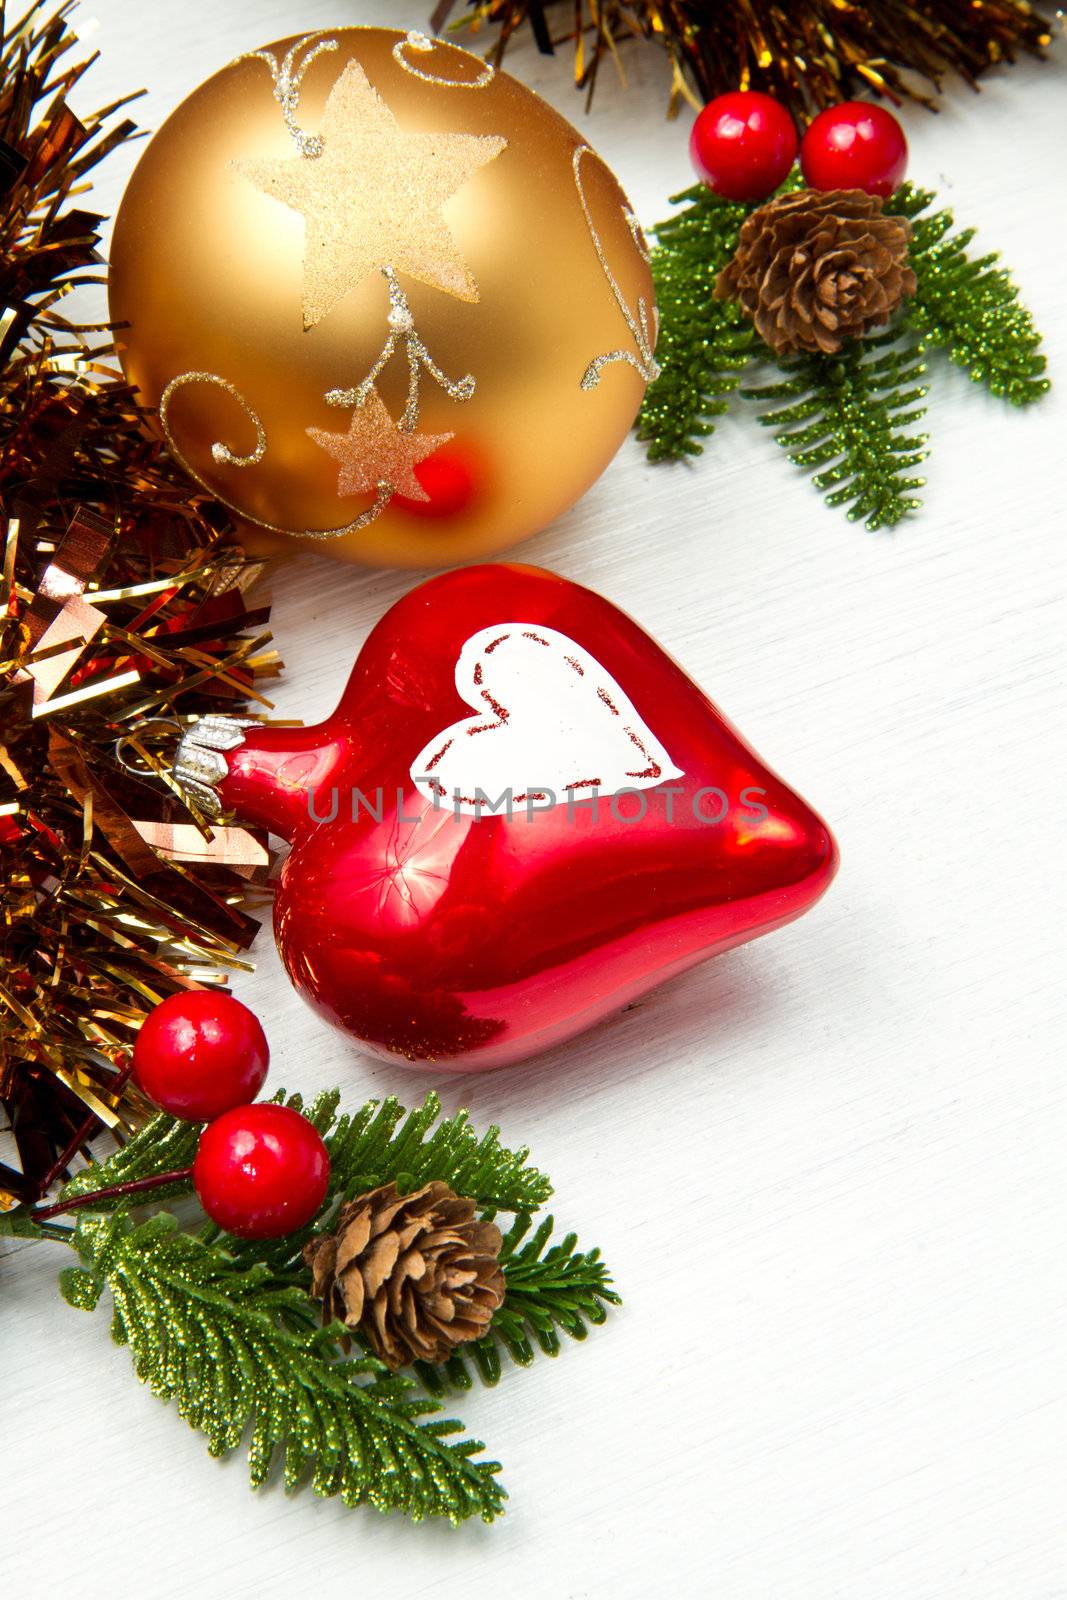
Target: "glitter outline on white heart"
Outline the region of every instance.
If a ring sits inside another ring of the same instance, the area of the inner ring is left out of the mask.
[[[474,715],[449,725],[430,740],[411,764],[410,775],[419,793],[439,807],[445,803],[458,814],[493,815],[488,789],[468,781],[468,773],[448,789],[441,781],[442,762],[459,739],[494,733],[511,725],[512,708],[492,694],[485,660],[507,641],[520,639],[553,651],[577,678],[588,681],[583,705],[601,710],[637,750],[645,765],[635,771],[621,770],[623,782],[612,788],[604,783],[604,773],[548,782],[551,774],[537,767],[553,764],[553,741],[577,731],[560,716],[564,708],[560,695],[547,695],[523,708],[532,717],[531,730],[541,736],[543,756],[531,750],[526,778],[520,782],[544,784],[554,796],[569,797],[586,788],[606,795],[623,790],[649,789],[684,775],[642,719],[615,680],[591,654],[559,631],[530,622],[504,622],[481,629],[464,643],[456,663],[454,684],[462,700],[474,708]],[[531,803],[548,798],[544,790],[529,790],[509,794],[511,804]]]

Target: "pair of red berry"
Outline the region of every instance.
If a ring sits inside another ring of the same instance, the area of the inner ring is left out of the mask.
[[[700,177],[714,192],[729,200],[751,202],[765,200],[785,179],[798,153],[797,129],[788,111],[772,97],[755,91],[740,91],[720,96],[708,103],[697,117],[690,139],[690,154]],[[818,190],[856,188],[885,197],[893,193],[902,181],[907,163],[907,144],[901,125],[891,113],[876,104],[854,101],[827,108],[814,119],[799,142],[800,165],[807,186]]]
[[[249,1009],[223,990],[179,992],[156,1006],[143,1023],[133,1051],[133,1075],[144,1093],[164,1110],[183,1120],[206,1123],[192,1168],[194,1185],[207,1216],[228,1232],[246,1238],[275,1238],[301,1227],[316,1214],[328,1191],[330,1165],[325,1143],[310,1122],[296,1111],[277,1104],[251,1104],[263,1085],[269,1065],[269,1046],[259,1021]]]

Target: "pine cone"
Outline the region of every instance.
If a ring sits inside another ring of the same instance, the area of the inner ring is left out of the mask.
[[[503,1237],[495,1224],[475,1219],[475,1201],[456,1195],[446,1184],[437,1180],[402,1198],[392,1182],[342,1206],[334,1233],[316,1238],[304,1247],[303,1257],[312,1270],[311,1296],[322,1299],[326,1309],[364,1337],[389,1368],[397,1369],[417,1359],[436,1364],[446,1360],[457,1345],[483,1336],[504,1297],[504,1277],[498,1259]]]
[[[752,212],[742,226],[735,255],[717,278],[715,297],[737,299],[764,341],[778,354],[839,351],[843,340],[884,324],[905,296],[915,293],[916,279],[907,259],[912,227],[906,218],[884,214],[882,199],[860,190],[801,190],[779,195]]]

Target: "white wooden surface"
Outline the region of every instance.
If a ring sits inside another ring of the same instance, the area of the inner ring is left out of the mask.
[[[1064,1313],[1063,862],[1064,472],[1067,318],[1064,297],[1064,51],[1054,67],[1004,71],[976,98],[957,86],[938,117],[906,111],[914,178],[933,185],[1009,259],[1044,332],[1060,389],[1034,413],[1016,414],[936,362],[925,511],[893,535],[872,536],[825,509],[749,416],[728,421],[695,469],[650,468],[632,441],[587,499],[521,553],[602,590],[655,633],[837,830],[844,864],[829,897],[800,924],[677,981],[571,1047],[504,1073],[456,1081],[374,1064],[311,1018],[289,990],[266,935],[257,974],[238,991],[262,1011],[276,1053],[273,1083],[419,1096],[429,1085],[531,1147],[557,1183],[556,1215],[604,1249],[627,1305],[588,1341],[457,1406],[505,1464],[512,1509],[500,1525],[416,1528],[275,1490],[249,1495],[242,1462],[211,1463],[200,1441],[136,1383],[105,1329],[58,1300],[59,1247],[16,1248],[0,1260],[5,1522],[0,1568],[6,1592],[189,1597],[308,1593],[406,1597],[504,1593],[518,1600],[673,1595],[721,1600],[1043,1600],[1067,1594],[1063,1539]],[[90,1],[102,58],[82,96],[85,106],[146,82],[142,121],[154,126],[199,80],[239,51],[294,31],[360,21],[422,26],[430,0]],[[311,719],[327,711],[369,626],[412,577],[334,568],[309,557],[275,577],[275,632],[290,669],[278,706]],[[576,121],[616,169],[646,223],[687,180],[686,125],[660,120],[653,58],[629,51],[630,99],[607,73],[587,121],[560,65],[521,48],[510,66]],[[113,210],[134,152],[113,158],[97,199]]]

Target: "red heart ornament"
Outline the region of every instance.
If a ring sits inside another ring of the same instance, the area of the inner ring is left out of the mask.
[[[453,1070],[502,1066],[570,1038],[670,975],[798,917],[823,894],[837,867],[837,850],[826,824],[755,755],[680,668],[629,618],[597,594],[546,571],[520,565],[483,565],[436,576],[393,606],[366,640],[336,712],[319,726],[302,729],[250,728],[213,774],[222,804],[292,843],[277,889],[274,928],[293,984],[322,1014],[377,1054],[429,1061]]]

